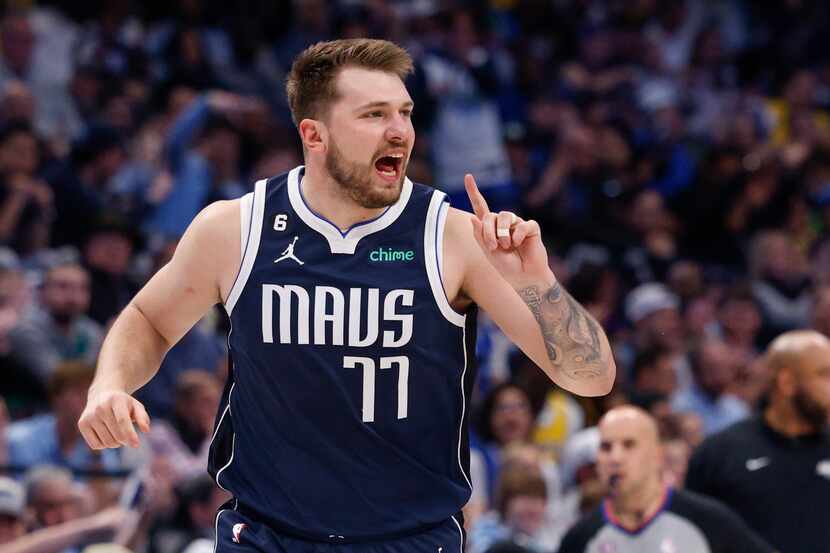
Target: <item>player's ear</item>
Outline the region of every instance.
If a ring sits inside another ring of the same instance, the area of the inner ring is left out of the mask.
[[[778,390],[786,397],[792,397],[796,391],[796,375],[794,374],[794,370],[789,367],[781,367],[775,377],[774,383]]]
[[[310,151],[323,152],[325,151],[327,140],[327,129],[325,123],[319,120],[306,118],[299,122],[298,128],[304,148]]]

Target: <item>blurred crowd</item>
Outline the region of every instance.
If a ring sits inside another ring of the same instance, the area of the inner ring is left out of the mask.
[[[772,339],[789,330],[811,328],[830,336],[830,58],[820,36],[830,21],[830,5],[819,0],[756,1],[740,0],[331,0],[146,1],[102,0],[91,2],[4,2],[0,25],[0,470],[0,553],[105,552],[192,553],[211,552],[215,510],[229,497],[205,475],[207,449],[226,372],[226,316],[217,308],[171,349],[157,377],[136,394],[152,415],[152,429],[138,450],[91,452],[76,428],[105,330],[142,284],[171,258],[178,239],[198,211],[213,200],[240,197],[260,178],[278,174],[302,163],[302,153],[287,107],[283,82],[294,56],[314,41],[340,37],[377,37],[396,41],[411,52],[417,67],[409,81],[417,138],[408,172],[410,179],[446,190],[457,207],[466,208],[463,173],[473,173],[493,209],[513,209],[541,223],[556,276],[607,330],[617,358],[618,378],[612,395],[598,399],[575,398],[556,387],[483,316],[478,328],[479,378],[473,404],[472,500],[464,510],[470,551],[480,553],[506,540],[520,551],[553,552],[578,518],[598,506],[609,485],[597,473],[600,416],[617,405],[636,404],[656,419],[663,453],[661,479],[682,488],[690,456],[704,439],[760,413],[768,405],[773,369],[762,354]],[[827,409],[830,397],[816,399]]]

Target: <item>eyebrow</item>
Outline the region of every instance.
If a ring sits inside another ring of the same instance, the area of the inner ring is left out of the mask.
[[[376,107],[386,107],[391,105],[391,103],[386,101],[373,101],[375,102],[370,102],[359,107],[354,111],[360,111]],[[414,105],[413,101],[410,100],[403,103],[401,107],[413,107]]]

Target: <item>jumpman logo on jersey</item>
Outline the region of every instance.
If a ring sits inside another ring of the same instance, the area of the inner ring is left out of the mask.
[[[294,246],[298,239],[298,236],[295,236],[293,240],[282,253],[281,257],[275,260],[274,263],[277,263],[286,259],[292,259],[300,265],[304,265],[304,262],[297,258],[294,254]]]

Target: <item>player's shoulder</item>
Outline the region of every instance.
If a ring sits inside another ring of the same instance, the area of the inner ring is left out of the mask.
[[[473,215],[465,211],[460,210],[456,208],[448,207],[444,232],[445,242],[445,248],[454,255],[463,255],[465,259],[473,259],[469,256],[481,253],[474,236],[473,225],[470,219]]]
[[[707,437],[697,449],[702,452],[710,452],[721,456],[728,455],[763,439],[763,422],[759,416],[754,416],[735,423],[720,431]]]
[[[191,222],[178,244],[176,252],[191,252],[185,258],[203,262],[208,259],[231,262],[238,256],[239,244],[241,233],[241,217],[240,213],[241,199],[215,201],[202,209]]]
[[[711,520],[726,519],[734,516],[728,507],[727,507],[717,499],[685,489],[675,489],[672,493],[671,501],[667,508],[667,510],[694,522],[700,522],[704,523]]]
[[[237,230],[239,227],[239,221],[242,198],[223,200],[212,202],[201,210],[194,219],[191,226],[200,232],[215,233],[230,230],[235,223]]]

